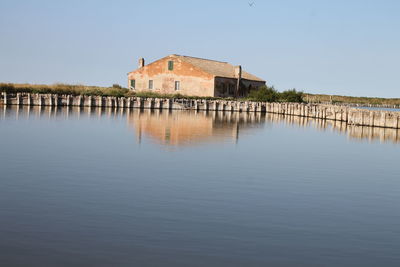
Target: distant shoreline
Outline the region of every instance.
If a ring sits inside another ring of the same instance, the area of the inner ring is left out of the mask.
[[[304,98],[305,102],[313,103],[330,104],[339,104],[355,106],[377,107],[394,108],[400,108],[400,98],[391,98],[369,97],[345,96],[339,95],[317,94],[313,94],[305,93]]]

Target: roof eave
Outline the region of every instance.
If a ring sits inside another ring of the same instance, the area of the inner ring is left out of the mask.
[[[242,77],[241,80],[244,80],[258,82],[262,82],[266,83],[266,81],[265,80],[257,79],[259,80],[255,79],[247,79]],[[222,76],[216,75],[213,77],[218,78],[233,79],[237,79],[237,77],[232,77]]]

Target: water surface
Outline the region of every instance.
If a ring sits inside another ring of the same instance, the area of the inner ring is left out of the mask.
[[[0,252],[0,266],[379,266],[400,266],[400,227],[399,134],[398,130],[348,126],[342,123],[302,118],[260,114],[176,111],[172,112],[100,109],[22,107],[18,108],[2,108],[0,112]]]
[[[381,110],[382,111],[396,112],[400,111],[400,109],[396,108],[392,108],[378,107],[355,107],[361,109],[365,109],[377,111]]]

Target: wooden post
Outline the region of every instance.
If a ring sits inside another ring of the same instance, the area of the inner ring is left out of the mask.
[[[386,112],[382,112],[381,115],[381,127],[386,127]]]
[[[103,101],[102,96],[98,96],[97,99],[97,105],[98,107],[102,107],[103,105]]]
[[[39,106],[42,106],[43,104],[42,95],[41,94],[37,94],[37,96],[38,102],[37,102]]]
[[[259,106],[258,108],[259,103],[255,102],[252,102],[252,111],[256,113],[257,112],[259,111]]]
[[[143,109],[143,102],[141,98],[139,97],[136,98],[137,107],[141,109]]]
[[[53,105],[53,101],[52,94],[48,94],[48,105],[51,106]]]
[[[21,103],[20,104],[21,100],[20,93],[17,93],[16,96],[16,105],[20,105]]]
[[[87,105],[88,107],[92,107],[92,96],[88,96]]]
[[[248,101],[245,101],[244,106],[244,112],[249,112],[250,110],[250,106]]]
[[[212,100],[205,100],[204,105],[206,111],[210,111],[214,110],[213,100],[212,102]]]
[[[27,95],[27,105],[30,106],[32,105],[31,99],[31,95],[29,92]]]
[[[226,109],[226,101],[221,101],[219,104],[219,110],[224,112]]]
[[[153,107],[153,98],[148,98],[146,99],[145,108],[152,109]]]
[[[361,111],[361,125],[364,126],[364,113],[365,112]]]
[[[216,111],[217,111],[217,103],[214,99],[214,101],[212,101],[212,105],[211,110]]]
[[[155,98],[154,101],[154,107],[153,108],[158,110],[159,108],[160,110],[160,99],[159,98]]]

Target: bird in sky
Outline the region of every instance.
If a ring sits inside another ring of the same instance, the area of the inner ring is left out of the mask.
[[[254,2],[249,3],[251,2],[248,3],[250,7],[254,7],[252,6],[256,3]]]

